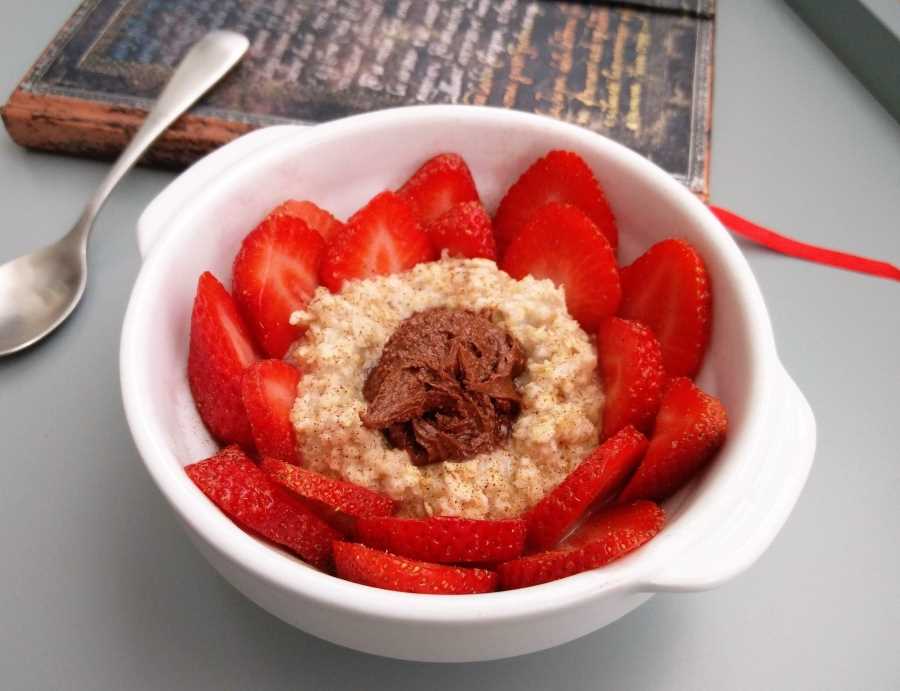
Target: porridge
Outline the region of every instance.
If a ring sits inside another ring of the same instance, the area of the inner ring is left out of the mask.
[[[596,372],[597,356],[591,340],[566,310],[564,292],[549,280],[513,279],[488,259],[443,259],[418,265],[404,273],[347,282],[338,294],[320,287],[305,309],[292,315],[292,322],[308,327],[305,335],[292,354],[304,374],[291,417],[305,467],[382,492],[398,502],[401,516],[452,515],[473,518],[499,518],[517,516],[555,487],[597,444],[603,397]],[[508,425],[491,444],[473,445],[471,457],[415,464],[408,449],[392,443],[377,425],[363,424],[369,407],[364,392],[368,375],[377,367],[388,340],[411,316],[439,308],[472,311],[509,335],[524,353],[524,363],[515,379],[518,416],[508,416]]]

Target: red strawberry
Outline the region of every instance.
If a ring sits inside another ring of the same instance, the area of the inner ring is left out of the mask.
[[[665,369],[669,375],[694,377],[699,369],[710,337],[712,304],[709,279],[704,263],[694,249],[685,241],[678,239],[667,239],[656,244],[629,266],[621,270],[622,298],[618,316],[642,322],[651,329],[660,341]]]
[[[660,345],[650,329],[638,322],[611,317],[601,322],[597,338],[598,362],[604,393],[603,422],[602,437],[607,438],[629,424],[644,432],[649,432],[660,403],[666,378]]]
[[[591,170],[582,158],[574,152],[554,150],[532,164],[509,189],[498,207],[494,221],[498,250],[502,254],[520,230],[524,227],[539,208],[551,202],[559,202],[573,205],[582,210],[605,236],[614,252],[617,246],[618,234],[614,216],[602,190]]]
[[[448,153],[438,155],[426,161],[397,192],[411,206],[420,223],[426,224],[436,219],[457,204],[470,201],[479,201],[477,190],[469,169],[464,160],[457,154]]]
[[[519,558],[499,565],[497,569],[501,589],[510,589],[526,587],[559,579],[602,566],[620,558],[644,544],[660,531],[665,521],[665,515],[661,508],[649,501],[639,501],[631,504],[614,506],[603,510],[590,518],[574,533],[555,549]]]
[[[236,301],[258,341],[270,357],[282,358],[291,344],[301,335],[302,329],[289,323],[290,314],[307,304],[318,284],[318,271],[324,249],[324,242],[319,234],[297,218],[281,214],[270,214],[245,238],[234,262],[233,275],[233,290]]]
[[[389,551],[410,558],[439,563],[488,563],[508,560],[520,555],[524,548],[526,529],[525,522],[519,519],[493,520],[482,520],[451,517],[437,517],[422,519],[391,517],[361,519],[357,525],[357,537],[364,544]]]
[[[332,238],[327,247],[320,271],[320,279],[332,292],[338,292],[345,280],[358,279],[405,271],[420,262],[431,261],[437,256],[427,236],[420,227],[409,205],[393,192],[382,192],[348,220],[346,227]]]
[[[404,592],[431,594],[471,594],[489,592],[496,589],[497,576],[493,571],[477,568],[465,568],[426,563],[397,556],[354,543],[335,541],[333,548],[337,574],[342,578],[369,586]]]
[[[529,274],[537,278],[550,278],[556,285],[564,287],[568,311],[587,330],[594,331],[602,319],[616,312],[621,296],[618,271],[614,254],[606,238],[583,212],[569,204],[551,203],[538,210],[527,225],[518,232],[503,256],[500,267],[514,278],[521,278]]]
[[[528,524],[528,547],[539,550],[554,547],[595,501],[601,501],[615,493],[621,487],[638,464],[647,446],[647,439],[632,427],[627,427],[601,445],[578,465],[564,480],[530,510],[525,517]]]
[[[198,488],[230,518],[243,527],[271,541],[287,548],[318,569],[327,569],[331,566],[332,542],[339,537],[338,533],[313,514],[307,507],[274,484],[237,446],[230,446],[210,458],[187,466],[185,471]]]
[[[683,377],[673,380],[663,397],[646,454],[637,470],[622,491],[618,501],[629,501],[640,499],[664,500],[686,484],[713,455],[724,442],[727,429],[727,413],[718,399],[703,392],[689,379]]]
[[[291,409],[296,396],[301,373],[297,368],[281,360],[263,360],[252,365],[244,372],[242,383],[242,400],[249,420],[254,441],[257,449],[261,455],[270,456],[295,463],[299,462],[294,431],[290,416]]]
[[[331,214],[310,201],[304,200],[303,201],[291,199],[283,203],[274,209],[270,214],[284,214],[304,221],[309,228],[319,233],[326,242],[345,226]]]
[[[426,225],[425,230],[437,252],[447,248],[451,256],[473,258],[480,257],[490,259],[496,259],[495,242],[490,218],[478,201],[458,203],[436,219]]]
[[[338,512],[356,518],[391,515],[395,503],[387,497],[355,484],[330,478],[310,470],[272,458],[262,457],[261,467],[273,480],[297,495],[325,506],[329,512]]]
[[[253,442],[250,427],[241,398],[241,380],[244,369],[258,359],[250,335],[239,314],[232,297],[211,273],[205,272],[200,277],[192,311],[188,364],[188,378],[192,394],[200,416],[212,435],[220,441],[227,443],[232,442],[251,447]]]

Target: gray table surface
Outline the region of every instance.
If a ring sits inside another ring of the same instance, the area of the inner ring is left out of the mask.
[[[794,261],[744,245],[770,309],[781,356],[812,404],[819,424],[819,448],[809,483],[791,518],[769,551],[749,571],[714,592],[661,595],[603,631],[547,652],[496,662],[452,666],[404,663],[351,652],[292,629],[253,605],[225,583],[192,547],[140,463],[126,426],[119,394],[117,354],[120,325],[139,261],[132,229],[140,211],[171,178],[171,173],[138,169],[116,192],[99,221],[93,242],[87,300],[55,338],[21,356],[0,361],[0,549],[0,689],[274,688],[507,689],[900,689],[900,592],[898,586],[900,531],[900,287],[896,283]],[[802,239],[900,262],[900,128],[780,0],[721,0],[717,39],[712,199]],[[0,260],[11,258],[54,238],[70,224],[107,166],[97,163],[23,151],[0,133]],[[0,91],[5,95],[72,10],[72,0],[22,3],[2,0]]]

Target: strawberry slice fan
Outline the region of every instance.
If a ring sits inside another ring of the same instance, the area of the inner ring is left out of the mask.
[[[730,211],[710,204],[709,209],[727,228],[735,234],[779,253],[805,260],[843,269],[872,275],[891,280],[900,281],[900,268],[890,263],[825,248],[795,240],[777,233],[772,230],[756,224]]]

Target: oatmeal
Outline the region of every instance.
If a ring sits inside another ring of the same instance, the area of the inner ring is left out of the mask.
[[[547,280],[511,278],[488,259],[446,259],[417,265],[406,273],[348,282],[338,294],[320,287],[304,311],[295,313],[293,320],[309,328],[293,354],[305,373],[291,414],[304,464],[313,470],[382,492],[398,501],[403,516],[452,515],[479,518],[513,517],[532,506],[567,475],[598,443],[598,429],[603,399],[596,372],[596,350],[586,334],[566,311],[564,293]],[[435,308],[463,309],[490,315],[492,322],[512,336],[525,352],[525,369],[515,380],[521,397],[519,413],[505,442],[467,460],[415,465],[405,449],[392,447],[380,430],[367,428],[362,420],[368,406],[362,391],[369,373],[378,363],[385,345],[403,321],[414,314]]]

